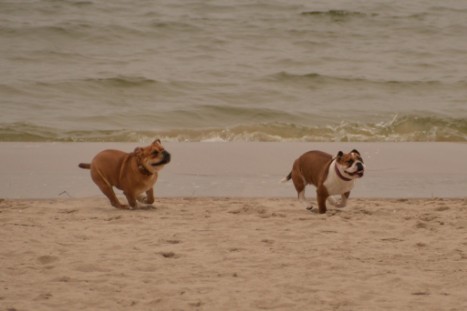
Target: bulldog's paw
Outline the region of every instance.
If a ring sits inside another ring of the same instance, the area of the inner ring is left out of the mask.
[[[147,197],[145,194],[141,194],[137,196],[136,200],[141,203],[146,203]]]
[[[145,210],[151,210],[156,209],[156,207],[150,204],[143,204],[145,205],[140,205],[139,204],[138,209]]]
[[[342,208],[346,206],[347,201],[343,199],[339,199],[337,200],[332,197],[329,197],[327,201],[332,205],[335,207],[340,208]]]
[[[327,200],[328,202],[328,203],[336,207],[338,207],[339,203],[340,202],[337,202],[334,198],[330,196],[330,198],[329,196]]]
[[[118,204],[120,205],[114,205],[115,208],[122,209],[132,209],[132,207],[128,205],[122,204]]]
[[[342,201],[338,201],[335,206],[335,207],[339,208],[343,208],[346,207],[346,202]]]
[[[347,200],[344,196],[339,200],[338,200],[335,206],[338,208],[342,208],[346,207],[347,201]]]

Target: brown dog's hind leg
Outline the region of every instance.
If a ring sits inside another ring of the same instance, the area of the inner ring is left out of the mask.
[[[106,195],[110,202],[113,207],[123,209],[129,208],[125,205],[121,204],[117,197],[116,198],[115,192],[114,192],[112,187],[106,185],[102,185],[98,184],[99,187],[102,192]]]
[[[109,200],[112,206],[123,209],[127,208],[127,206],[126,205],[122,205],[116,196],[112,186],[97,172],[93,170],[91,170],[91,176],[96,185],[97,185],[102,192]]]
[[[299,201],[303,204],[306,209],[311,210],[312,208],[312,204],[306,202],[305,193],[305,189],[306,185],[304,180],[302,176],[294,172],[292,172],[291,176],[295,189],[296,189]]]
[[[298,193],[299,193],[304,190],[305,186],[305,183],[302,176],[294,170],[292,170],[291,174],[291,178],[293,182],[295,188],[297,192]]]

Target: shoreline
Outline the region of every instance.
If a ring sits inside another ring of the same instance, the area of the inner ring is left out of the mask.
[[[467,152],[467,144],[460,143],[288,143],[235,142],[223,143],[195,143],[163,142],[164,147],[172,154],[172,162],[160,172],[158,181],[155,186],[156,197],[199,197],[296,198],[296,192],[291,182],[281,184],[280,180],[289,173],[294,160],[303,153],[310,150],[321,150],[334,154],[339,150],[348,151],[355,148],[362,153],[367,169],[364,177],[356,183],[350,198],[465,198],[467,186],[466,164]],[[44,143],[0,142],[0,198],[12,199],[37,198],[58,198],[62,197],[81,198],[97,196],[103,196],[92,181],[88,172],[78,168],[77,163],[90,161],[95,154],[105,149],[117,149],[129,152],[138,146],[143,146],[149,143]],[[315,199],[314,187],[308,186],[306,190],[307,199]]]

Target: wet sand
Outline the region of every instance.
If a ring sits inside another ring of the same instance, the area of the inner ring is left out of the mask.
[[[373,198],[466,198],[467,180],[467,144],[463,143],[245,143],[241,142],[221,143],[163,143],[171,153],[173,161],[162,170],[155,188],[156,195],[162,197],[275,197],[294,198],[296,194],[291,183],[281,184],[279,181],[290,172],[294,160],[303,153],[310,150],[322,150],[335,155],[340,149],[347,152],[355,148],[362,153],[367,168],[365,177],[358,182],[352,193],[352,197]],[[90,178],[88,171],[77,168],[78,162],[89,162],[95,154],[105,149],[116,149],[132,152],[136,146],[144,146],[151,142],[142,143],[0,143],[0,198],[56,198],[63,197],[80,198],[101,194]],[[310,188],[306,192],[309,198],[314,198],[314,189]]]

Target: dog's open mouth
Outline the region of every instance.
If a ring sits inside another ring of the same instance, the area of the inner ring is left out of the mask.
[[[154,163],[151,163],[152,168],[153,167],[155,167],[159,166],[164,165],[170,162],[170,156],[165,157],[163,160],[162,160],[158,162]]]
[[[161,161],[156,163],[152,163],[151,165],[152,167],[156,167],[159,166],[164,165],[170,162],[170,160],[165,159]]]
[[[163,165],[164,165],[170,162],[171,158],[171,156],[169,152],[163,151],[163,155],[162,160],[158,162],[152,163],[151,164],[152,167],[157,167]]]
[[[364,170],[360,170],[352,173],[346,171],[347,174],[351,176],[356,176],[360,177],[360,178],[364,176]]]

